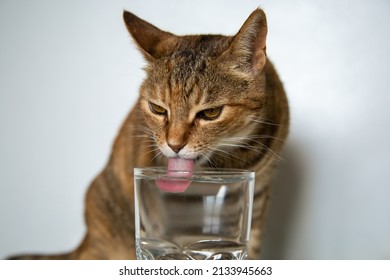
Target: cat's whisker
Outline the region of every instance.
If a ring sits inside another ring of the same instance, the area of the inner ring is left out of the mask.
[[[213,147],[213,152],[215,152],[215,153],[220,155],[224,157],[228,157],[227,156],[232,157],[236,159],[241,161],[246,162],[246,160],[244,160],[244,159],[237,156],[222,149],[216,148],[218,147]],[[221,155],[223,154],[226,155],[226,156]]]
[[[143,129],[147,130],[152,131],[148,126],[140,124],[137,124],[133,126],[135,129]],[[142,123],[141,121],[140,123]]]
[[[282,142],[283,144],[285,141],[285,139],[280,138],[272,136],[266,135],[249,135],[251,136],[234,137],[230,137],[223,140],[226,141],[235,141],[240,140],[241,142],[246,141],[250,141],[254,139],[271,139]]]
[[[274,121],[269,121],[265,119],[259,118],[251,118],[250,121],[255,122],[261,124],[276,126],[288,126],[287,124],[283,124],[272,122]]]
[[[145,147],[149,150],[148,152],[154,151],[159,149],[159,147],[154,143],[150,144]]]
[[[146,132],[153,133],[153,131],[148,127],[144,125],[132,125],[134,126],[129,126],[124,128],[124,133],[125,131],[126,135],[131,134],[138,131],[139,132]]]
[[[145,144],[149,144],[149,145],[145,147],[155,146],[157,145],[156,141],[154,137],[142,135],[137,135],[139,136],[133,136],[133,138],[141,139],[140,140],[141,142]]]
[[[202,152],[201,153],[200,152],[201,156],[201,157],[205,159],[208,164],[212,167],[216,167],[218,166],[216,162],[213,160],[212,153]]]
[[[161,149],[160,151],[159,148],[158,148],[153,151],[159,150],[159,152],[151,159],[149,163],[151,163],[158,157],[162,155]]]
[[[264,150],[265,150],[264,147],[259,148],[261,149],[255,149],[257,148],[249,145],[229,144],[231,143],[221,143],[220,146],[236,148],[240,148],[252,151],[252,152],[257,153],[263,155],[265,155]]]
[[[261,145],[262,149],[260,150],[252,146],[247,143],[243,144],[239,144],[241,143],[237,141],[233,142],[232,140],[230,144],[229,141],[229,139],[225,139],[224,142],[219,143],[219,146],[231,147],[236,148],[241,148],[245,149],[250,150],[257,153],[260,153],[265,150],[264,149],[268,151],[280,161],[284,162],[286,160],[276,153],[270,148],[265,144],[259,141],[258,141],[251,139],[251,141],[260,145]]]
[[[261,152],[261,151],[252,146],[248,145],[244,145],[228,143],[219,143],[218,146],[228,147],[237,148],[242,148],[248,150],[250,150],[257,153]]]
[[[280,161],[283,162],[285,162],[285,159],[279,155],[266,145],[263,143],[258,141],[254,141],[259,144],[265,148],[267,150]]]
[[[150,137],[133,137],[141,142],[138,143],[152,143],[156,144],[156,140],[154,138]]]
[[[144,135],[140,134],[142,135],[133,135],[130,137],[137,138],[152,138],[153,136],[148,135]]]
[[[136,131],[142,132],[152,136],[156,135],[155,134],[149,127],[139,125],[134,127]]]
[[[156,158],[162,154],[162,153],[158,146],[154,143],[155,144],[151,144],[147,146],[146,145],[147,151],[141,155],[139,155],[139,157],[143,157],[151,153],[156,153],[154,152],[158,151],[148,163],[149,166],[154,160]]]

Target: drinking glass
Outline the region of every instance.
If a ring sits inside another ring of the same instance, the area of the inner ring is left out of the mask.
[[[135,209],[136,249],[137,259],[144,260],[181,259],[185,260],[226,259],[246,259],[248,250],[248,243],[250,236],[254,183],[255,173],[247,170],[221,169],[206,169],[191,171],[167,171],[162,168],[134,168]]]

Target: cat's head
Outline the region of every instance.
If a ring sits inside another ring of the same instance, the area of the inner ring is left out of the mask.
[[[129,31],[147,61],[146,71],[147,75],[141,87],[139,105],[144,115],[145,122],[152,134],[161,153],[171,159],[180,158],[194,160],[204,163],[215,153],[223,154],[243,144],[245,139],[256,127],[256,120],[260,118],[265,111],[265,95],[264,69],[266,62],[266,42],[267,26],[265,14],[258,8],[249,17],[235,36],[207,35],[179,36],[163,31],[130,13],[124,11],[124,20]]]

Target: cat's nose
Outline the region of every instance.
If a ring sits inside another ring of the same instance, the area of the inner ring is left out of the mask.
[[[177,144],[168,143],[168,145],[175,153],[179,153],[180,151],[186,144],[181,144],[183,143]]]

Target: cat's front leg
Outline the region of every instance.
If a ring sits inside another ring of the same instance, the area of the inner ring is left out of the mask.
[[[269,202],[270,194],[270,188],[268,184],[259,191],[255,192],[254,197],[252,219],[251,232],[250,243],[249,241],[248,259],[261,259],[261,252],[262,240],[264,233]]]
[[[87,233],[85,239],[77,250],[77,259],[135,259],[134,222],[134,210],[133,201],[127,196],[123,194],[119,181],[110,170],[109,166],[98,176],[89,188],[86,199],[86,213]]]

